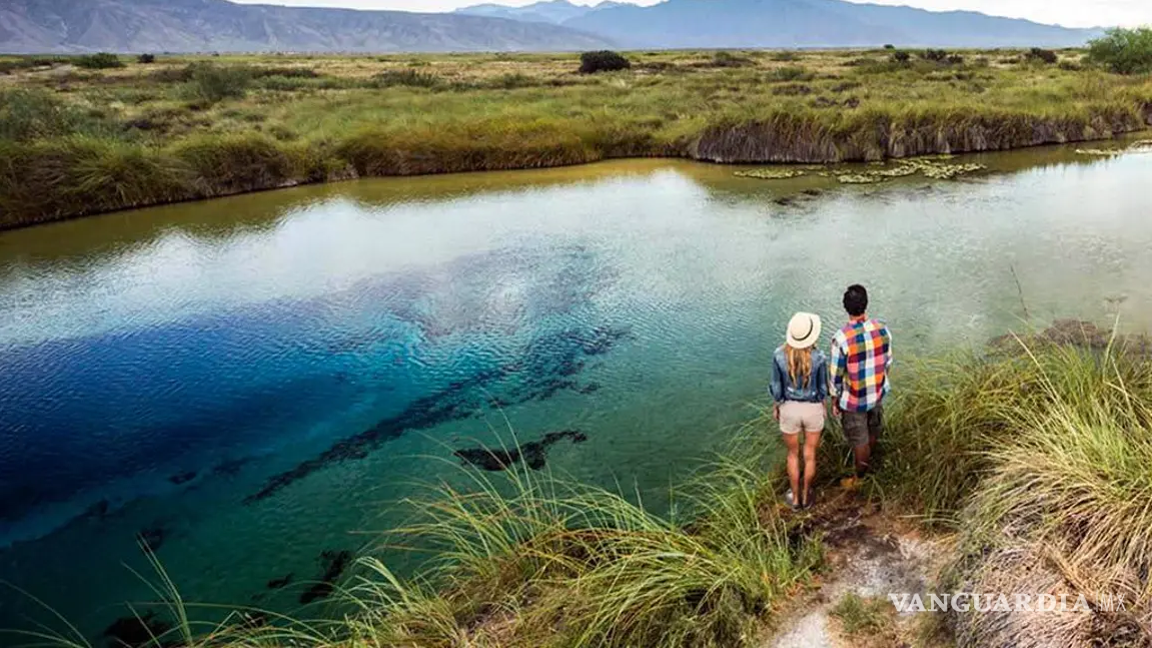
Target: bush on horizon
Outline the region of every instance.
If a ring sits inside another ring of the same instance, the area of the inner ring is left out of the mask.
[[[82,68],[89,69],[108,69],[125,67],[125,65],[116,54],[101,52],[96,54],[81,56],[75,59],[75,65]]]
[[[584,74],[591,74],[600,72],[626,70],[631,68],[631,64],[629,60],[622,55],[614,51],[606,50],[600,51],[586,52],[581,55],[581,65],[579,69],[579,73]]]
[[[1117,28],[1108,30],[1103,37],[1090,41],[1087,58],[1091,62],[1098,64],[1115,73],[1128,75],[1152,73],[1152,27],[1142,27],[1133,29]]]
[[[1055,64],[1058,60],[1058,56],[1054,51],[1037,47],[1033,47],[1024,55],[1025,61],[1037,61],[1046,64]]]

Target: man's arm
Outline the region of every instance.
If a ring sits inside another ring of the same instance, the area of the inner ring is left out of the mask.
[[[885,326],[884,331],[885,338],[887,342],[887,351],[885,361],[885,368],[884,381],[885,379],[884,391],[887,392],[890,387],[890,373],[893,363],[893,348],[891,330],[889,327]]]

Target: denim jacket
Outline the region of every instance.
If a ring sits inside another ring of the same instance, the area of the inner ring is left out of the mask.
[[[828,397],[828,366],[825,354],[820,349],[812,349],[812,371],[806,383],[798,385],[793,384],[788,370],[787,358],[783,346],[774,353],[773,363],[769,393],[778,404],[788,401],[821,403]]]

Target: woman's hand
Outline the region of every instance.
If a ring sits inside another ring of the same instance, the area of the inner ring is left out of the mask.
[[[778,423],[780,420],[780,406],[778,403],[773,405],[773,417]]]

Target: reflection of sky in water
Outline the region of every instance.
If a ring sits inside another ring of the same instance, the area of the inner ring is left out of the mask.
[[[783,206],[771,202],[771,183],[732,179],[725,168],[646,162],[580,182],[580,170],[548,172],[558,183],[420,197],[421,188],[471,182],[473,177],[364,182],[312,190],[326,197],[294,205],[285,192],[104,217],[108,228],[180,214],[144,235],[85,247],[73,238],[101,223],[99,218],[0,236],[0,535],[5,543],[41,538],[0,550],[0,575],[27,587],[80,617],[108,601],[145,597],[117,564],[134,559],[133,533],[159,527],[166,539],[159,553],[194,599],[243,603],[254,587],[283,572],[308,569],[319,550],[346,547],[345,530],[388,525],[362,493],[381,499],[402,496],[409,481],[441,474],[431,455],[453,462],[452,450],[494,440],[505,415],[526,441],[560,430],[579,429],[589,440],[550,449],[549,466],[600,483],[633,483],[658,495],[673,476],[706,456],[763,390],[764,364],[791,312],[812,309],[836,323],[844,284],[863,281],[905,350],[978,342],[1016,323],[1022,308],[1013,269],[1033,316],[1104,318],[1121,304],[1128,326],[1148,327],[1152,196],[1131,190],[1148,172],[1152,156],[1134,156],[1092,165],[1055,166],[962,182],[840,189]],[[196,229],[222,210],[243,211],[210,235]],[[248,204],[280,217],[244,227]],[[378,188],[405,186],[405,200],[379,200]],[[98,629],[109,622],[107,610],[84,621]]]

